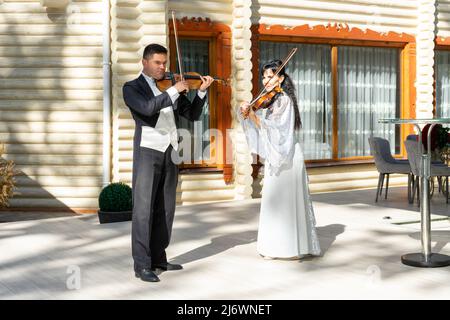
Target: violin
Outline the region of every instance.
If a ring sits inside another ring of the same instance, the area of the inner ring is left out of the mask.
[[[277,95],[283,92],[283,89],[278,86],[271,90],[272,91],[267,92],[256,100],[252,107],[253,110],[256,111],[260,109],[265,109],[269,107],[274,99],[278,96]]]
[[[183,80],[187,81],[190,89],[194,90],[195,89],[199,89],[202,83],[201,76],[198,72],[185,72],[182,76],[179,74],[175,74],[171,72],[166,72],[164,78],[160,80],[156,80],[156,84],[159,90],[163,92],[173,85],[177,82]],[[220,79],[222,78],[213,77],[214,80],[223,84],[227,87],[229,85],[228,80]]]

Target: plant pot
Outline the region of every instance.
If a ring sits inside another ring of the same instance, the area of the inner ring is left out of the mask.
[[[99,210],[98,213],[99,220],[100,224],[117,222],[121,222],[128,221],[132,220],[132,211],[111,212],[104,212]]]

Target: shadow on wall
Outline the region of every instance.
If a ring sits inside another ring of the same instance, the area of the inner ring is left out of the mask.
[[[16,192],[10,203],[8,218],[0,217],[0,221],[13,220],[12,215],[13,210],[21,209],[32,210],[54,210],[74,213],[71,208],[81,207],[86,208],[98,206],[93,196],[101,191],[101,142],[98,138],[102,132],[101,123],[88,120],[79,120],[80,110],[87,118],[96,116],[90,111],[101,112],[101,101],[92,102],[82,95],[79,88],[90,89],[83,82],[83,78],[93,78],[101,84],[101,72],[94,73],[89,55],[101,56],[101,47],[87,47],[87,52],[69,46],[83,46],[77,39],[81,33],[69,30],[79,22],[72,14],[77,11],[66,7],[58,8],[45,8],[45,12],[29,14],[29,21],[24,21],[22,13],[17,13],[16,6],[21,6],[21,12],[27,12],[26,7],[30,5],[30,11],[36,11],[36,6],[46,5],[46,1],[33,3],[0,3],[0,12],[10,13],[2,15],[5,36],[0,37],[0,75],[3,79],[0,89],[0,143],[4,143],[6,148],[5,159],[14,160],[18,173],[16,180]],[[43,25],[44,16],[47,22]],[[24,28],[27,23],[30,27]]]

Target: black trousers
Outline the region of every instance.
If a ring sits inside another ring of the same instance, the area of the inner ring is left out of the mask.
[[[178,168],[173,162],[171,156],[173,148],[170,145],[164,153],[151,149],[141,147],[139,153],[136,166],[134,167],[136,180],[133,192],[132,246],[132,254],[134,261],[134,269],[149,267],[153,264],[167,263],[167,259],[165,250],[169,245],[174,217],[176,202],[176,190],[178,179]]]

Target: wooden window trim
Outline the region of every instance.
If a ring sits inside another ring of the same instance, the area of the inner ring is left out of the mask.
[[[435,39],[435,49],[440,50],[450,50],[450,37],[443,37],[437,36]]]
[[[224,79],[229,79],[231,74],[231,30],[229,26],[221,23],[213,22],[209,19],[195,18],[189,18],[176,19],[178,37],[202,40],[210,40],[210,57],[215,57],[209,60],[211,75]],[[223,141],[218,141],[214,153],[215,163],[211,164],[195,165],[183,168],[183,171],[188,172],[208,172],[205,168],[214,170],[215,169],[223,171],[224,181],[229,184],[232,180],[233,172],[232,164],[226,163],[227,156],[231,151],[231,142],[226,135],[227,129],[231,129],[231,88],[218,84],[212,86],[212,91],[209,95],[210,99],[210,103],[214,106],[210,111],[210,128],[217,128],[223,135]],[[169,21],[169,39],[170,61],[170,67],[172,71],[176,70],[176,51],[174,38],[173,23],[171,19]],[[222,110],[217,110],[220,105]],[[215,141],[211,141],[212,146]]]
[[[195,168],[183,167],[179,169],[179,172],[183,174],[188,173],[223,173],[223,170],[216,167],[199,167]]]
[[[407,43],[415,42],[415,36],[403,33],[399,34],[394,32],[382,33],[368,29],[364,30],[357,28],[349,28],[348,26],[340,24],[317,25],[317,26],[302,25],[291,28],[287,28],[283,26],[279,25],[266,26],[265,24],[256,24],[251,27],[252,33],[260,36],[264,35],[286,37],[293,37],[297,43],[299,38],[309,39],[313,42],[326,43],[333,43],[337,40],[336,44],[349,44],[361,41],[357,45],[372,45],[380,46],[380,43],[385,43],[385,45],[402,47]]]
[[[259,41],[269,41],[292,42],[311,44],[326,44],[331,46],[332,54],[332,86],[337,87],[337,79],[335,71],[337,71],[337,46],[371,46],[401,49],[399,69],[400,75],[400,111],[401,117],[415,117],[415,101],[416,93],[414,84],[416,72],[416,65],[415,36],[407,34],[391,32],[387,33],[381,33],[371,30],[362,30],[358,28],[350,28],[341,24],[316,26],[302,25],[290,28],[278,25],[268,26],[264,24],[256,24],[251,27],[252,35],[253,95],[257,94],[258,82]],[[306,163],[335,163],[367,160],[373,157],[337,158],[338,147],[337,126],[337,90],[333,87],[333,146],[333,159],[319,160],[307,160]],[[408,134],[414,133],[413,125],[401,126],[400,133],[401,141],[405,140]],[[405,146],[401,143],[400,153],[395,157],[406,158]]]
[[[333,167],[349,165],[360,164],[373,164],[375,163],[373,159],[373,157],[367,157],[368,159],[347,160],[331,161],[327,160],[313,161],[306,161],[306,168],[329,167]]]

